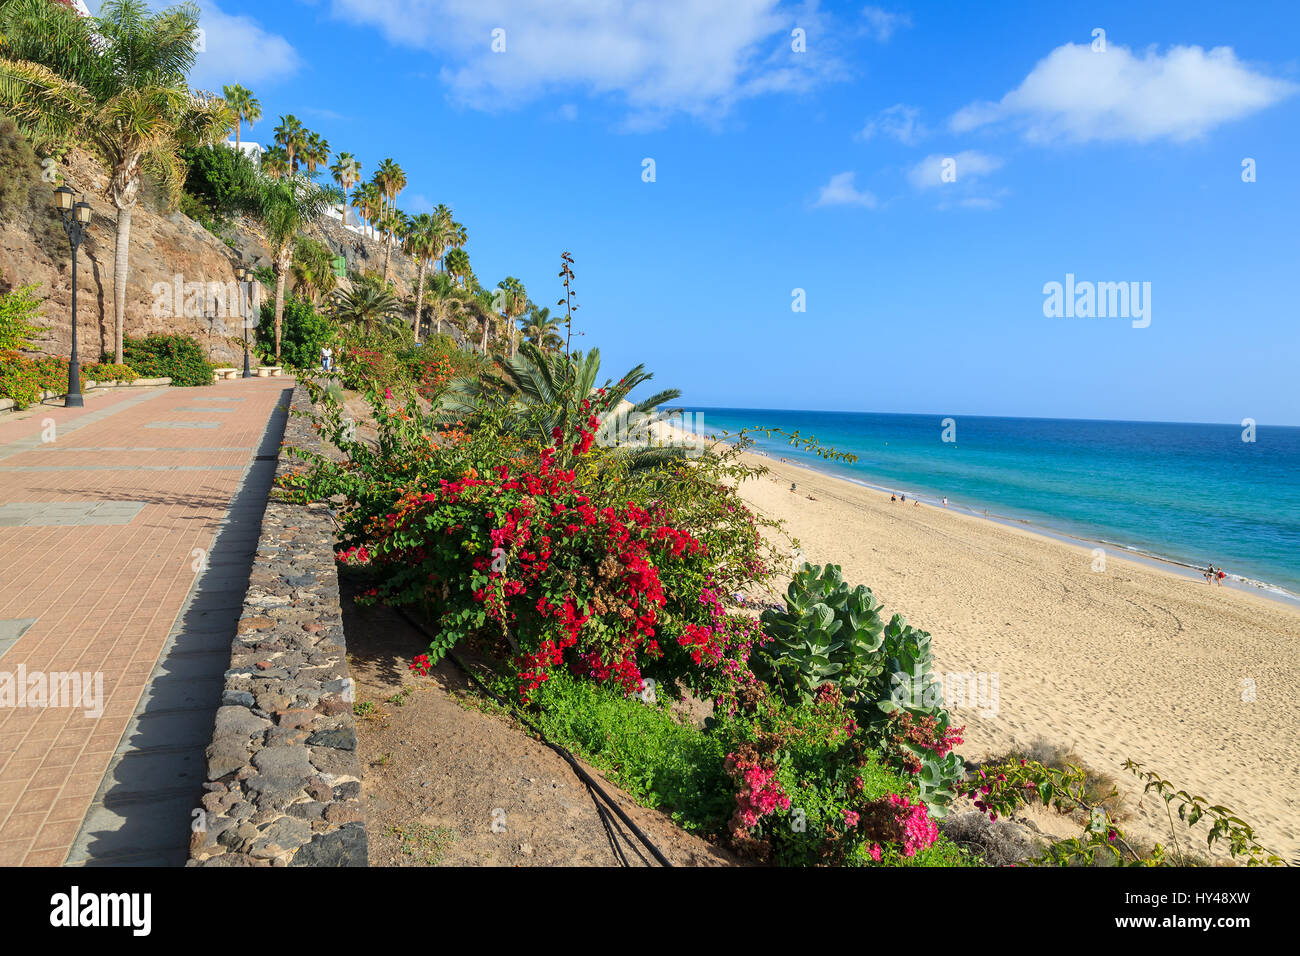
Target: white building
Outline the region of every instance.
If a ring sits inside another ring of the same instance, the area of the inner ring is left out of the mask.
[[[240,151],[256,163],[260,164],[264,149],[260,144],[248,141],[241,141],[238,146]],[[232,139],[226,142],[226,145],[232,149],[236,148],[236,142]]]

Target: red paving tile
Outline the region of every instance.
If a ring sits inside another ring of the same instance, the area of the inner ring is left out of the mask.
[[[82,410],[42,406],[28,415],[0,418],[0,506],[10,503],[139,501],[145,505],[127,524],[0,527],[0,619],[37,619],[0,660],[0,672],[100,672],[103,676],[103,713],[96,718],[75,707],[0,707],[0,865],[57,865],[63,862],[195,579],[193,549],[208,550],[252,457],[256,454],[273,411],[294,382],[283,378],[224,381],[210,388],[92,395]],[[51,418],[57,431],[55,442],[15,449],[13,445],[38,439]],[[212,422],[216,428],[144,427],[157,422]],[[226,403],[201,401],[212,398],[243,399]]]

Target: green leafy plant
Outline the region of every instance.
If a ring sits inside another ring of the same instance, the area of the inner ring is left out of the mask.
[[[85,378],[98,382],[117,382],[129,384],[140,378],[135,370],[126,365],[118,365],[110,363],[96,363],[81,366],[81,370]]]
[[[17,409],[26,408],[40,400],[43,389],[40,374],[34,362],[16,352],[0,353],[0,396],[12,400]]]
[[[337,325],[328,317],[320,313],[310,301],[292,294],[286,301],[282,318],[281,361],[289,367],[299,369],[313,369],[319,366],[321,349],[335,341],[338,331]],[[274,302],[268,301],[262,304],[261,320],[255,330],[255,338],[259,353],[265,358],[274,359],[275,349]]]
[[[36,324],[44,300],[37,293],[37,287],[31,284],[19,286],[0,295],[0,351],[19,351],[35,349],[35,340],[45,332],[44,328]]]
[[[787,589],[785,611],[765,610],[760,618],[769,641],[751,660],[756,675],[778,691],[788,703],[810,702],[818,689],[828,682],[839,688],[847,700],[856,701],[863,690],[874,685],[885,664],[880,654],[885,626],[878,603],[870,589],[862,585],[852,588],[842,580],[842,570],[838,565],[815,566],[805,563],[795,574]]]
[[[196,386],[211,385],[215,366],[206,359],[203,347],[197,339],[180,334],[163,334],[159,333],[140,339],[126,338],[123,343],[125,361],[139,376],[148,378],[169,377],[173,386]],[[104,361],[111,361],[106,355]]]

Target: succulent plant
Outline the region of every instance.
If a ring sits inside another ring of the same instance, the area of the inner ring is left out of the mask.
[[[873,685],[884,669],[885,660],[880,653],[885,627],[880,605],[869,588],[861,585],[852,588],[843,581],[840,565],[815,566],[806,563],[796,573],[787,590],[784,610],[767,610],[760,616],[770,641],[751,659],[756,674],[792,703],[810,700],[819,687],[828,682],[838,687],[846,701],[856,701],[866,687]]]

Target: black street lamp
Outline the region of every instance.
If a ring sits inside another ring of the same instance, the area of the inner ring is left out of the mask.
[[[69,365],[69,384],[64,407],[84,407],[84,398],[81,392],[77,326],[77,253],[92,217],[91,205],[84,201],[74,203],[74,191],[66,185],[55,190],[56,199],[71,246],[72,256],[71,283],[71,351]]]
[[[244,363],[243,378],[250,378],[255,376],[250,369],[248,333],[249,320],[248,307],[244,300],[246,283],[250,275],[249,270],[242,264],[236,268],[236,275],[239,281],[241,322],[243,326],[244,336]]]

